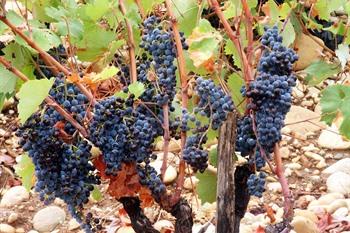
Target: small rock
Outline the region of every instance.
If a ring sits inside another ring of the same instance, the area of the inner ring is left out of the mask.
[[[337,153],[334,155],[334,159],[339,160],[343,158],[344,158],[345,154],[344,156],[344,153]]]
[[[278,182],[274,182],[272,183],[268,183],[267,186],[268,190],[269,190],[276,193],[281,192],[282,190],[281,184]]]
[[[27,190],[22,186],[16,186],[11,188],[4,194],[4,195],[0,202],[0,207],[11,207],[20,203],[23,201],[30,199],[29,198],[29,194]]]
[[[15,228],[7,224],[0,224],[0,232],[3,233],[15,233],[16,229],[15,231]]]
[[[337,172],[342,172],[346,173],[350,175],[350,158],[345,158],[338,161],[327,168],[323,171],[322,172],[322,173],[327,174],[331,174]]]
[[[327,178],[326,186],[327,185],[328,192],[336,192],[344,194],[349,194],[350,192],[350,175],[346,173],[342,172],[336,172],[332,174]]]
[[[39,232],[35,230],[31,230],[27,233],[39,233]]]
[[[349,211],[347,207],[342,207],[338,209],[331,215],[335,218],[339,218],[338,219],[346,217],[348,215]]]
[[[15,232],[18,233],[25,233],[25,229],[21,228],[17,228]]]
[[[288,163],[290,164],[286,164],[286,167],[291,169],[292,170],[298,170],[302,168],[302,166],[298,163]]]
[[[302,208],[304,209],[308,206],[310,202],[314,201],[317,199],[313,196],[309,195],[306,195],[299,197],[297,201],[296,200],[296,205],[298,208]]]
[[[135,233],[135,232],[131,226],[124,226],[120,228],[115,232],[118,233]]]
[[[177,172],[176,168],[174,168],[171,164],[167,169],[164,175],[164,182],[165,184],[169,184],[173,182],[173,180],[174,182],[177,176]]]
[[[168,220],[160,220],[156,222],[153,226],[155,229],[162,233],[162,232],[166,233],[164,232],[172,231],[174,230],[174,226],[173,223]]]
[[[35,230],[42,232],[51,231],[55,229],[57,225],[62,224],[64,221],[66,217],[64,210],[57,206],[50,206],[40,210],[34,215],[33,220],[33,225]]]
[[[319,231],[316,224],[311,220],[302,216],[295,216],[291,224],[294,228],[294,230],[298,233],[318,233]]]
[[[196,176],[192,176],[187,178],[184,180],[184,188],[188,190],[191,190],[196,187],[199,181],[199,180]]]
[[[338,150],[346,149],[350,148],[350,142],[348,141],[344,141],[338,129],[335,125],[332,125],[332,127],[328,127],[326,130],[322,130],[321,134],[318,139],[318,141],[317,141],[319,146],[329,149],[333,149],[335,150],[340,149]]]
[[[306,151],[305,154],[306,157],[313,159],[317,161],[320,161],[325,159],[320,155],[315,153],[314,153],[310,151]]]
[[[318,169],[322,169],[326,167],[327,167],[327,162],[326,164],[325,160],[322,160],[318,162],[316,166]]]
[[[306,100],[301,102],[301,106],[310,107],[312,107],[314,104],[314,102],[309,100]]]
[[[18,218],[18,214],[16,213],[11,213],[8,218],[7,222],[10,223],[10,224],[15,222]]]
[[[314,144],[310,144],[310,145],[302,147],[301,149],[305,152],[309,152],[307,151],[312,152],[318,152],[319,150]]]
[[[311,220],[312,222],[316,223],[318,220],[317,216],[312,212],[308,210],[296,209],[295,208],[294,215],[296,216],[300,216]]]
[[[281,157],[285,159],[288,159],[290,155],[290,151],[288,147],[281,147],[280,149]]]
[[[323,50],[322,46],[315,42],[314,40],[318,40],[320,44],[324,44],[324,42],[318,38],[314,36],[310,36],[303,33],[296,38],[295,43],[295,48],[297,52],[299,58],[295,65],[295,69],[298,70],[302,70],[309,66],[312,62],[320,60],[322,56],[322,52]]]
[[[342,193],[338,193],[334,192],[335,193],[329,193],[322,196],[317,200],[317,205],[328,205],[335,201],[335,200],[340,199],[344,199],[344,195]],[[310,204],[311,206],[311,203]]]
[[[71,231],[72,231],[79,228],[80,226],[80,225],[73,217],[68,223],[68,230]]]
[[[50,232],[51,233],[59,233],[61,231],[58,229],[55,230]]]

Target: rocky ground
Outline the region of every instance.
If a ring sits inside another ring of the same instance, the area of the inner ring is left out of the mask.
[[[294,104],[287,118],[281,143],[281,153],[283,157],[285,168],[285,174],[288,178],[295,201],[295,214],[292,224],[296,233],[339,232],[350,232],[350,199],[348,195],[350,191],[350,141],[344,141],[339,134],[335,126],[330,127],[320,122],[320,89],[325,86],[339,81],[330,79],[326,81],[318,87],[307,88],[299,82],[293,93],[294,99]],[[49,206],[44,206],[33,191],[29,192],[22,186],[17,186],[11,167],[21,152],[13,132],[17,126],[15,106],[11,104],[0,116],[0,163],[2,164],[0,172],[0,232],[7,233],[34,232],[80,232],[78,224],[67,213],[64,202],[57,200]],[[266,191],[263,198],[252,198],[249,204],[248,211],[242,221],[241,233],[252,233],[269,224],[282,221],[283,203],[280,184],[267,167],[264,169],[270,174],[267,179]],[[87,209],[102,220],[107,233],[118,233],[133,232],[128,218],[121,209],[121,205],[106,195],[103,201],[98,202],[91,200]],[[215,214],[215,204],[203,203],[195,196],[195,186],[199,181],[188,172],[185,184],[186,191],[184,195],[190,200],[195,214],[195,224],[193,232],[198,232],[204,225],[208,226],[206,233],[215,232],[215,227],[210,221]],[[155,223],[155,227],[163,232],[171,232],[174,220],[171,215],[156,206],[144,209],[148,217]],[[170,148],[174,153],[169,155],[170,163],[174,165],[169,168],[166,175],[166,183],[171,186],[177,175],[176,164],[178,160],[176,153],[179,146],[173,141]],[[162,161],[154,161],[154,167],[159,168]],[[349,80],[349,76],[343,76],[340,81],[343,82]],[[105,193],[106,185],[102,184],[100,189]]]

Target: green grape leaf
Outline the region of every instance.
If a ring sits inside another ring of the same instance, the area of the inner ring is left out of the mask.
[[[80,20],[76,19],[69,19],[68,22],[68,27],[70,28],[67,28],[67,24],[65,21],[61,21],[56,23],[53,23],[57,29],[57,33],[62,36],[65,36],[69,34],[72,39],[80,40],[83,38],[84,28],[83,24]]]
[[[61,41],[59,37],[51,31],[47,29],[42,29],[34,28],[33,27],[32,32],[33,39],[40,48],[46,51],[54,47],[57,47],[60,43],[61,45]]]
[[[199,182],[197,188],[198,195],[200,199],[201,199],[203,203],[207,202],[212,203],[216,201],[217,183],[217,179],[216,175],[211,172],[207,170],[203,173],[197,173],[196,176],[199,180]]]
[[[35,182],[35,168],[33,163],[31,159],[26,152],[25,154],[21,155],[20,160],[15,166],[15,171],[17,175],[21,177],[22,184],[29,192],[31,188],[32,188]]]
[[[111,78],[115,76],[119,71],[119,69],[117,67],[113,66],[108,66],[103,69],[101,73],[97,74],[93,79],[94,82],[103,81]]]
[[[223,11],[224,16],[226,19],[230,19],[236,16],[237,9],[236,8],[234,4],[232,3],[234,2],[228,1],[230,2],[225,2],[229,5],[225,7],[227,8]]]
[[[175,16],[178,21],[179,29],[180,31],[184,32],[185,36],[189,36],[194,28],[196,27],[199,19],[198,18],[199,6],[197,2],[197,0],[173,0],[171,1],[172,5],[173,6],[171,6]]]
[[[23,84],[19,92],[18,93],[19,100],[18,109],[20,122],[23,124],[38,108],[38,107],[48,95],[49,91],[53,84],[54,80],[54,79],[43,79],[39,80],[30,80]]]
[[[153,8],[154,5],[159,4],[163,2],[163,0],[141,0],[141,4],[143,8],[143,9],[145,12],[146,13],[150,12]]]
[[[228,78],[227,84],[229,89],[232,96],[233,101],[237,109],[242,113],[244,113],[245,109],[245,103],[244,98],[241,93],[241,89],[244,84],[244,81],[242,77],[241,77],[236,73],[232,73]]]
[[[210,164],[214,166],[215,167],[217,167],[218,160],[217,147],[218,146],[213,146],[209,152],[209,158]]]
[[[335,52],[341,64],[342,68],[343,69],[344,69],[347,63],[350,59],[350,50],[348,45],[344,44],[340,44]]]
[[[133,83],[128,86],[129,92],[130,93],[135,95],[135,99],[139,98],[143,93],[145,91],[145,87],[143,83],[139,82],[135,82]]]
[[[119,97],[123,99],[129,98],[128,97],[128,93],[122,92],[124,91],[120,91],[114,94],[115,97]]]
[[[98,201],[102,200],[103,196],[99,188],[95,185],[94,184],[94,188],[92,192],[91,191],[91,196],[94,200],[98,202]]]
[[[282,44],[287,47],[291,45],[294,41],[296,37],[296,34],[293,26],[290,20],[289,20],[284,27],[284,29],[281,34],[282,38],[283,36],[283,40]],[[284,23],[281,22],[281,27]]]
[[[232,55],[234,60],[234,64],[239,68],[242,68],[242,66],[239,54],[236,48],[231,40],[226,40],[226,42],[224,50],[226,55]]]
[[[303,71],[307,74],[307,76],[305,80],[307,81],[308,85],[313,86],[317,85],[323,81],[331,76],[336,74],[340,72],[340,68],[339,64],[333,63],[325,63],[327,62],[320,60],[322,61],[318,61],[314,62]]]
[[[345,3],[344,0],[318,0],[314,5],[314,9],[318,14],[319,18],[323,19],[328,21],[331,13],[336,10],[340,9]]]
[[[52,7],[57,8],[61,3],[61,1],[59,0],[38,0],[34,1],[25,1],[25,3],[32,3],[31,7],[32,9],[33,18],[34,18],[43,22],[53,22],[55,21],[51,16],[50,18],[50,14],[47,14],[46,9],[48,7]]]
[[[339,85],[333,85],[335,86],[330,86],[325,89],[322,93],[321,99],[322,115],[328,115],[333,114],[333,116],[339,112],[344,116],[349,116],[350,118],[350,88],[349,86]],[[334,118],[327,118],[330,120],[334,120]],[[331,123],[329,120],[327,123]]]
[[[61,6],[60,6],[57,8],[50,6],[52,7],[46,7],[45,10],[46,15],[50,17],[55,21],[58,21],[62,19],[63,18],[67,17],[69,14],[69,13],[66,9]]]
[[[11,72],[2,66],[0,66],[0,94],[4,94],[4,98],[6,94],[10,94],[15,92],[16,83],[17,81],[17,77]]]
[[[88,4],[84,6],[85,10],[85,14],[90,17],[93,21],[95,21],[99,19],[107,13],[110,9],[111,8],[109,0],[96,0],[92,3]]]

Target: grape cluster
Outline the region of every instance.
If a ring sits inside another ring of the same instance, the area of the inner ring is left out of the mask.
[[[262,195],[265,190],[266,174],[263,172],[259,172],[259,174],[251,174],[248,178],[247,182],[249,194],[258,197],[262,197]]]
[[[295,86],[295,78],[292,72],[292,65],[297,60],[297,56],[294,51],[282,45],[282,38],[278,33],[278,29],[276,26],[266,30],[266,31],[262,38],[262,44],[268,47],[264,51],[259,63],[258,68],[259,73],[255,81],[250,83],[248,89],[243,91],[244,95],[251,99],[251,103],[249,107],[254,110],[257,124],[257,135],[259,143],[267,153],[271,153],[276,142],[278,142],[281,138],[281,128],[283,128],[285,116],[290,108],[292,99],[291,97],[292,87]]]
[[[36,60],[37,64],[37,66],[35,70],[34,69],[34,74],[37,79],[50,78],[55,76],[52,72],[52,71],[39,56]],[[67,58],[67,54],[65,49],[63,45],[61,43],[59,46],[51,49],[48,52],[53,58],[61,63],[63,63]]]
[[[216,86],[212,80],[206,80],[200,77],[196,81],[196,91],[199,97],[199,101],[197,109],[195,111],[200,113],[202,115],[206,116],[212,120],[211,126],[214,130],[218,129],[221,125],[226,119],[229,112],[233,111],[234,107],[233,101],[229,95],[225,94],[222,88]]]
[[[100,184],[99,177],[95,174],[93,165],[89,161],[91,157],[91,146],[86,140],[81,138],[78,134],[74,134],[75,130],[70,124],[66,122],[60,114],[50,106],[41,105],[40,110],[32,115],[18,130],[17,134],[20,138],[20,144],[32,160],[35,166],[35,172],[37,179],[35,189],[39,192],[40,198],[45,204],[49,204],[56,198],[60,198],[65,201],[72,216],[78,220],[88,233],[90,228],[84,221],[82,215],[83,205],[87,203],[94,184]],[[64,85],[64,76],[58,76],[49,94],[78,120],[83,120],[79,116],[82,112],[83,107],[86,103],[87,99],[71,84]],[[71,137],[63,139],[61,136],[62,131]],[[63,94],[61,88],[66,88],[66,95]]]
[[[161,196],[166,190],[166,188],[157,172],[153,167],[148,164],[147,163],[144,167],[140,165],[138,165],[137,169],[139,177],[140,177],[140,184],[146,186],[151,190],[152,194],[153,197],[158,201],[159,201]]]
[[[206,133],[207,127],[201,127],[194,130],[194,134],[188,137],[186,141],[185,149],[183,151],[183,159],[192,167],[194,171],[197,171],[204,172],[208,165],[208,152],[202,146],[206,143],[207,139]]]
[[[252,118],[249,116],[244,116],[244,117],[238,120],[237,123],[237,129],[236,146],[236,150],[240,152],[242,156],[246,156],[250,154],[255,149],[256,145],[256,138],[253,131]]]
[[[172,102],[176,93],[176,73],[177,67],[173,64],[176,57],[176,47],[173,41],[171,30],[167,30],[160,25],[161,20],[155,16],[149,16],[143,23],[144,28],[143,31],[142,42],[140,43],[140,47],[145,49],[152,57],[152,62],[159,85],[160,89],[160,93],[157,93],[154,97],[157,104],[161,106]],[[181,33],[182,46],[186,50],[188,47],[185,42],[185,38],[183,37],[183,33]]]

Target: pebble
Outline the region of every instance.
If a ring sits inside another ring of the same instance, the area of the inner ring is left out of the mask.
[[[327,129],[323,130],[322,131],[320,136],[319,137],[317,142],[319,146],[329,149],[339,150],[346,149],[350,148],[350,142],[348,141],[344,141],[338,129],[335,125],[332,125],[332,127],[328,127]]]
[[[160,232],[174,231],[174,227],[173,223],[168,220],[160,220],[156,222],[153,226],[154,228]]]
[[[296,232],[299,233],[317,233],[319,232],[317,226],[313,221],[308,218],[301,216],[295,216],[291,224]]]
[[[39,232],[35,230],[31,230],[27,233],[39,233]]]
[[[334,155],[334,159],[339,160],[343,158],[344,158],[345,154],[344,156],[344,153],[337,153]]]
[[[124,226],[120,228],[115,232],[118,233],[135,233],[135,232],[131,226]]]
[[[267,189],[273,192],[278,193],[282,191],[282,188],[280,183],[278,182],[271,182],[273,183],[268,183],[267,185]]]
[[[299,216],[310,219],[312,222],[316,223],[318,220],[317,216],[312,212],[308,210],[296,209],[294,211],[294,216]]]
[[[322,172],[322,173],[327,174],[332,174],[336,172],[342,172],[346,173],[350,175],[350,158],[345,158],[338,161],[327,168],[323,171]]]
[[[344,195],[342,193],[338,193],[334,192],[336,193],[329,193],[322,196],[317,200],[310,203],[310,206],[315,205],[328,205],[332,203],[334,201],[338,199],[344,199]]]
[[[298,170],[302,168],[302,166],[298,163],[288,163],[290,164],[286,164],[286,167],[291,169],[292,170]]]
[[[325,159],[320,155],[315,153],[314,153],[310,151],[307,151],[304,153],[306,157],[313,159],[317,161],[321,161]]]
[[[304,152],[318,152],[319,150],[314,144],[310,144],[307,146],[305,146],[301,148]]]
[[[4,195],[0,202],[0,207],[11,207],[20,203],[23,201],[28,200],[29,198],[29,192],[22,186],[17,186],[10,188]]]
[[[17,228],[15,232],[18,233],[25,233],[25,229],[21,228]]]
[[[66,217],[65,211],[61,208],[57,206],[50,206],[40,210],[34,215],[33,220],[33,225],[35,230],[42,232],[51,231],[55,229],[57,225],[62,224],[64,221]]]
[[[184,181],[184,188],[188,190],[193,190],[191,189],[196,188],[197,184],[198,184],[199,180],[196,176],[190,176],[192,177],[187,177]]]
[[[348,205],[347,206],[347,201],[344,199],[340,199],[336,200],[329,205],[327,207],[327,211],[332,214],[333,213],[338,209],[343,207],[347,207]]]
[[[285,159],[288,159],[290,155],[290,151],[288,147],[281,147],[280,149],[281,157]]]
[[[318,169],[322,169],[326,167],[327,167],[327,162],[326,164],[325,160],[323,160],[319,161],[316,165],[316,166]]]
[[[314,102],[309,100],[306,100],[301,102],[301,106],[310,107],[312,107],[314,104]]]
[[[330,192],[336,192],[344,194],[349,194],[350,192],[350,175],[346,173],[339,171],[340,172],[336,172],[330,175],[327,179],[326,186],[327,184],[327,190]]]
[[[16,213],[11,213],[8,218],[7,222],[10,223],[10,224],[15,222],[18,218],[18,214]]]
[[[348,215],[349,211],[347,207],[342,207],[338,209],[331,215],[335,218],[339,218],[338,219],[346,217]]]
[[[78,229],[80,226],[80,225],[73,217],[68,223],[68,230],[71,231]]]
[[[177,171],[172,165],[168,165],[168,167],[164,175],[164,182],[165,184],[169,184],[173,182],[176,179],[177,175]],[[157,160],[150,163],[150,164],[160,175],[161,166],[162,168],[162,162],[161,160]]]
[[[15,228],[7,224],[0,224],[0,232],[3,233],[15,233],[16,229],[15,231]]]

